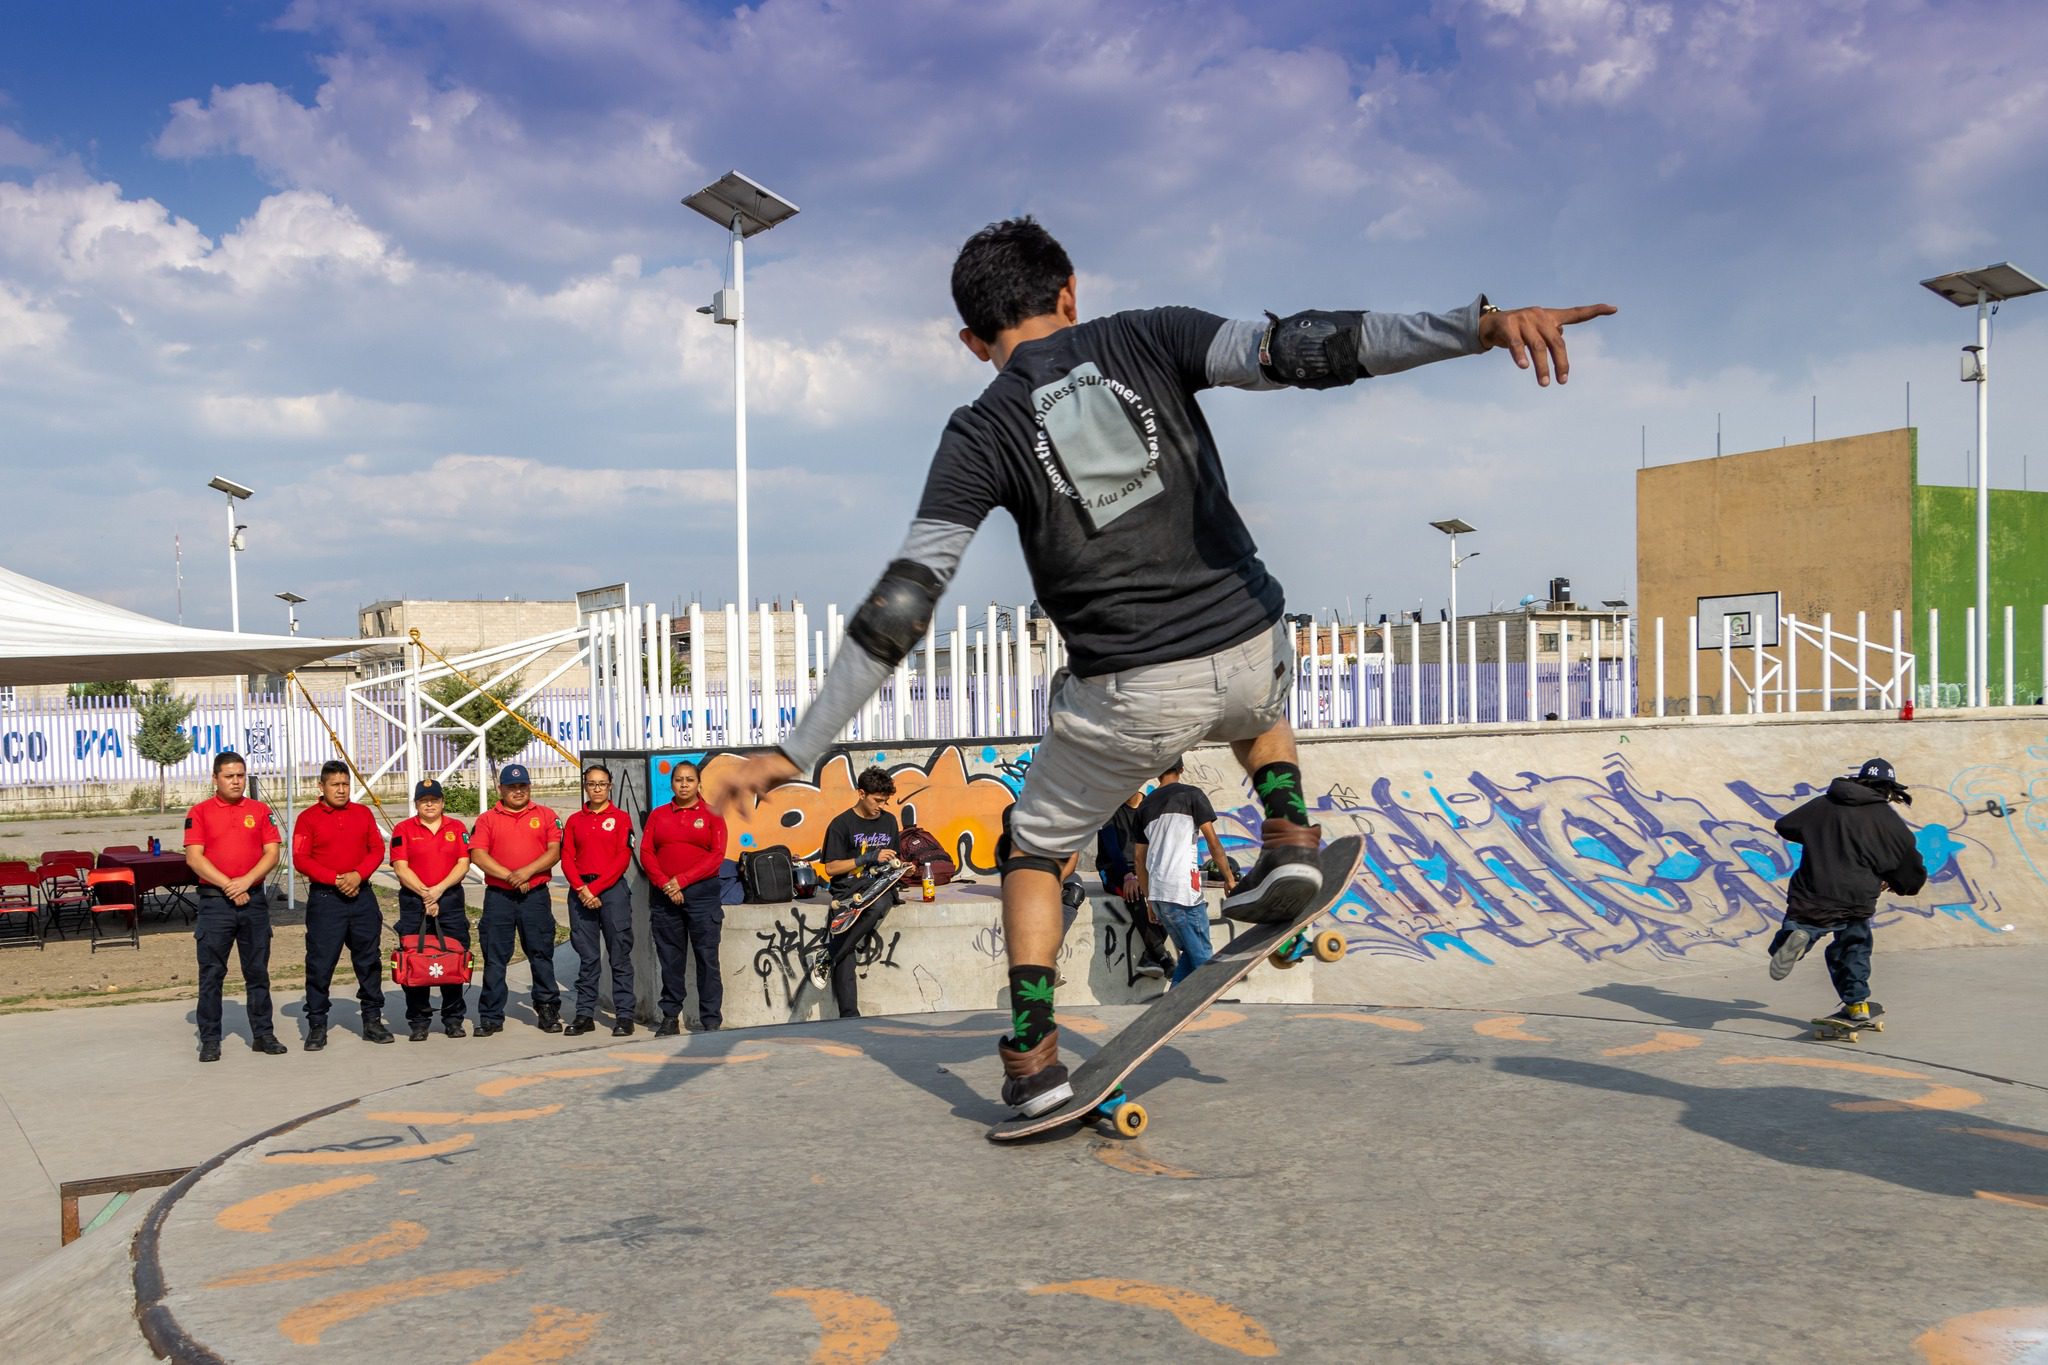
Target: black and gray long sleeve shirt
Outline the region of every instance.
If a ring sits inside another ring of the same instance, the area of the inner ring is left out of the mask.
[[[975,401],[954,411],[939,442],[916,515],[898,558],[917,561],[945,584],[989,511],[1004,507],[1016,521],[1035,596],[1061,633],[1073,673],[1088,676],[1211,654],[1250,638],[1276,621],[1283,610],[1282,587],[1267,571],[1231,498],[1218,449],[1195,397],[1208,387],[1277,388],[1261,372],[1258,354],[1265,321],[1228,320],[1191,307],[1122,312],[1077,324],[1017,346],[1000,374]],[[1483,297],[1452,313],[1362,314],[1360,355],[1366,374],[1378,376],[1481,350],[1477,331]],[[818,696],[781,747],[800,769],[810,770],[887,675],[889,667],[848,640]]]

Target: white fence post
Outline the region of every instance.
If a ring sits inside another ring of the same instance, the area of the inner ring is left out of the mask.
[[[1764,699],[1764,687],[1765,671],[1763,649],[1763,632],[1759,629],[1753,631],[1752,644],[1752,668],[1754,676],[1754,686],[1746,708],[1749,714],[1760,714],[1765,710]]]
[[[1633,617],[1623,616],[1620,620],[1620,650],[1621,654],[1619,715],[1632,719],[1640,713],[1635,701],[1633,683]]]
[[[1658,718],[1664,718],[1666,711],[1666,673],[1664,620],[1661,616],[1654,619],[1655,687],[1654,715]]]
[[[1966,646],[1965,655],[1965,706],[1977,706],[1979,699],[1979,671],[1980,661],[1978,657],[1977,638],[1976,607],[1970,606],[1965,609]]]
[[[1868,675],[1867,664],[1867,613],[1860,609],[1857,613],[1857,652],[1856,656],[1857,684],[1856,710],[1860,712],[1866,709]]]
[[[1903,650],[1902,613],[1898,608],[1892,611],[1892,677],[1888,692],[1888,704],[1891,709],[1897,709],[1903,705],[1902,681],[1906,675],[1905,654]]]
[[[707,746],[709,733],[704,651],[704,618],[700,603],[692,601],[688,609],[689,647],[689,703],[690,713],[687,739],[692,747]],[[650,800],[657,798],[659,793],[650,794]]]
[[[1540,719],[1538,708],[1538,633],[1534,617],[1526,617],[1525,622],[1525,655],[1526,667],[1525,680],[1526,710],[1525,721],[1532,723]]]
[[[1832,612],[1825,612],[1822,617],[1821,632],[1822,653],[1820,686],[1821,710],[1825,713],[1833,713],[1832,658],[1834,635],[1832,628]]]
[[[1784,661],[1786,681],[1786,692],[1790,702],[1789,709],[1796,713],[1800,708],[1798,684],[1797,656],[1800,637],[1798,617],[1789,613],[1786,619],[1785,645],[1781,651]]]
[[[2014,637],[2014,608],[2009,604],[2003,608],[2003,654],[2004,674],[2003,697],[2004,705],[2010,708],[2014,703],[2014,670],[2015,660]]]
[[[1508,686],[1507,641],[1507,629],[1505,619],[1496,621],[1496,724],[1506,724],[1509,718],[1509,710],[1507,702]]]
[[[1590,623],[1591,669],[1591,715],[1595,720],[1604,718],[1602,667],[1602,635],[1600,622],[1596,618]]]
[[[1940,685],[1940,656],[1939,609],[1930,608],[1928,612],[1928,630],[1929,652],[1928,677],[1929,690],[1928,709],[1937,709],[1941,706]],[[2048,613],[2048,607],[2044,607],[2044,613]]]

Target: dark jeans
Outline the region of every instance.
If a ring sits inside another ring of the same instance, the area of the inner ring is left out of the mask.
[[[356,994],[364,1023],[381,1017],[384,1005],[381,948],[383,923],[377,901],[365,885],[354,898],[344,897],[332,886],[315,884],[309,889],[305,920],[307,976],[305,1014],[309,1027],[325,1027],[329,1013],[331,981],[344,945],[349,951],[357,983]]]
[[[555,924],[549,887],[544,885],[522,893],[488,885],[486,889],[479,928],[484,960],[483,982],[478,1011],[479,1022],[485,1025],[502,1024],[508,998],[506,977],[515,939],[527,956],[531,974],[531,1001],[536,1010],[558,1010],[561,997],[554,970]]]
[[[438,901],[434,927],[444,939],[469,947],[470,927],[463,887],[459,883],[444,891]],[[425,905],[423,899],[411,891],[400,889],[396,931],[401,935],[431,933],[425,928]],[[432,994],[436,987],[407,985],[403,988],[407,1020],[411,1024],[427,1023],[433,1018]],[[438,987],[441,999],[441,1018],[445,1024],[461,1022],[466,1016],[465,987],[458,983]]]
[[[268,967],[272,930],[264,889],[260,885],[250,887],[247,904],[236,907],[216,887],[204,886],[200,889],[195,927],[199,992],[196,1012],[201,1043],[218,1043],[222,1036],[222,993],[231,948],[237,953],[246,988],[246,1010],[253,1038],[272,1036],[274,1031]]]
[[[1772,941],[1771,949],[1774,953],[1788,931],[1799,928],[1817,938],[1833,935],[1823,957],[1833,986],[1844,1005],[1866,1001],[1870,998],[1869,978],[1874,939],[1871,920],[1867,918],[1850,921],[1841,925],[1824,926],[1795,920],[1789,917]]]
[[[857,958],[859,953],[858,942],[848,944],[846,939],[857,931],[861,938],[878,929],[889,910],[901,902],[898,892],[892,888],[886,895],[879,916],[870,917],[869,911],[858,917],[848,926],[847,934],[828,938],[828,951],[838,955],[844,947],[844,955],[838,957],[831,970],[831,985],[838,1017],[859,1017]],[[864,926],[860,923],[864,918],[870,921]]]
[[[1118,896],[1130,921],[1136,929],[1143,945],[1143,957],[1170,970],[1175,960],[1168,946],[1166,931],[1148,915],[1146,900],[1140,899],[1123,899],[1118,888],[1108,888],[1110,894]]]
[[[630,890],[624,877],[599,895],[600,905],[597,910],[587,909],[573,888],[569,893],[571,943],[580,960],[576,981],[576,1016],[593,1018],[597,1010],[601,948],[610,961],[613,1010],[616,1020],[631,1020],[635,1013],[634,977],[631,957],[634,939]]]
[[[697,965],[700,1026],[713,1031],[722,1025],[722,980],[719,964],[719,947],[724,915],[719,880],[713,876],[684,888],[682,906],[678,906],[656,887],[651,897],[650,921],[661,974],[660,1010],[663,1020],[681,1018],[687,994],[687,966],[693,956]]]

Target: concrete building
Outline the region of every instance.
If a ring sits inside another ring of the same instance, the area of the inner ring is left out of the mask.
[[[1644,469],[1637,476],[1638,606],[1644,637],[1639,673],[1645,707],[1653,703],[1656,665],[1651,621],[1663,617],[1666,706],[1683,705],[1688,686],[1688,619],[1700,612],[1702,599],[1776,593],[1779,613],[1812,627],[1830,614],[1834,631],[1854,635],[1858,611],[1864,613],[1870,640],[1889,651],[1894,611],[1900,614],[1902,646],[1919,659],[1918,703],[1925,706],[1934,659],[1927,612],[1939,610],[1939,671],[1945,701],[1961,700],[1966,648],[1965,612],[1975,601],[1975,494],[1972,488],[1922,485],[1917,478],[1917,431],[1905,428]],[[1991,492],[1991,692],[2002,700],[2006,683],[2003,607],[2013,605],[2014,698],[2030,703],[2041,695],[2041,607],[2048,594],[2048,494],[1998,489]],[[1820,708],[1821,652],[1811,638],[1798,648],[1796,709]],[[1718,707],[1722,651],[1698,650],[1701,693]],[[1763,648],[1767,668],[1789,676],[1782,640]],[[1830,669],[1835,688],[1850,686],[1850,673],[1839,660]],[[1883,651],[1869,671],[1891,662]]]
[[[1631,615],[1629,609],[1588,606],[1568,600],[1553,600],[1513,610],[1459,617],[1456,640],[1460,665],[1467,659],[1468,638],[1473,647],[1470,657],[1484,665],[1501,659],[1501,627],[1505,626],[1507,662],[1526,662],[1530,657],[1529,626],[1535,626],[1534,657],[1539,663],[1586,662],[1594,657],[1594,624],[1600,626],[1599,657],[1610,661],[1621,657],[1621,623]],[[1393,663],[1406,665],[1418,657],[1425,665],[1438,663],[1447,621],[1431,620],[1414,623],[1392,621],[1366,627],[1365,648],[1368,659],[1391,649]],[[1336,653],[1347,660],[1357,654],[1357,627],[1349,625],[1339,627]],[[1329,624],[1315,626],[1313,648],[1320,657],[1328,657],[1332,650]],[[1299,625],[1295,631],[1296,654],[1305,656],[1311,649],[1310,629]]]

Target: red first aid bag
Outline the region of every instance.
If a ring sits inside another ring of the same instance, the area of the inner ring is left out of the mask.
[[[400,987],[424,987],[468,984],[473,973],[473,960],[466,945],[447,938],[436,928],[433,933],[401,935],[392,959],[392,979]]]

